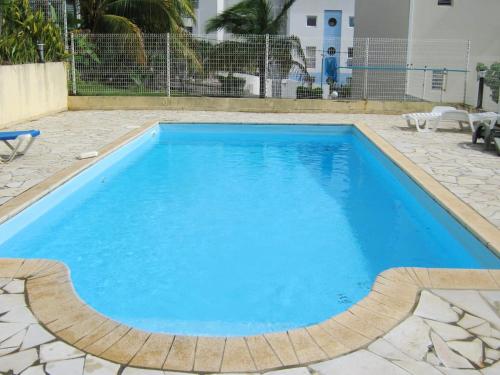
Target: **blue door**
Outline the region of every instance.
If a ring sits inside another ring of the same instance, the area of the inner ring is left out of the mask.
[[[325,10],[324,13],[323,44],[323,54],[324,58],[331,57],[332,55],[336,58],[337,66],[340,66],[341,39],[342,35],[342,11],[338,10]],[[326,82],[327,75],[324,69],[323,76],[323,81]]]

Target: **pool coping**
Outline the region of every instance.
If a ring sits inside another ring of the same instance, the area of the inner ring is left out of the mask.
[[[202,337],[149,333],[113,321],[94,310],[78,297],[73,287],[68,268],[62,263],[48,260],[0,259],[0,277],[25,279],[28,302],[34,314],[49,331],[62,340],[83,351],[120,364],[144,368],[180,371],[215,372],[241,372],[269,370],[303,365],[334,358],[361,348],[389,331],[411,313],[421,290],[427,288],[452,289],[500,289],[500,270],[478,270],[399,268],[384,271],[377,278],[369,295],[346,311],[320,323],[279,333],[237,337]],[[500,255],[500,231],[470,207],[407,158],[363,122],[357,122],[354,126],[445,209],[492,250]],[[10,218],[92,165],[160,123],[174,122],[155,120],[129,132],[101,149],[97,158],[78,161],[4,204],[0,209],[0,223]]]
[[[332,359],[366,347],[375,340],[383,336],[412,314],[419,299],[421,291],[429,289],[482,290],[500,290],[500,270],[435,269],[403,267],[386,270],[377,277],[369,294],[346,311],[319,323],[282,332],[240,337],[209,337],[174,335],[146,332],[114,321],[97,312],[78,297],[71,281],[68,268],[60,262],[50,260],[2,259],[0,263],[0,277],[25,280],[26,286],[27,305],[43,327],[60,340],[88,354],[122,365],[144,369],[207,373],[227,373],[267,371],[308,365]]]

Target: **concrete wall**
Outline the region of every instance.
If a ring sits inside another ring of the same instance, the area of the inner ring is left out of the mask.
[[[453,0],[453,6],[437,6],[437,0],[412,0],[412,6],[410,28],[410,35],[412,39],[441,39],[470,40],[471,44],[469,68],[470,72],[468,78],[466,100],[467,104],[475,105],[477,100],[477,92],[478,84],[475,69],[477,63],[482,62],[488,65],[496,61],[500,61],[500,23],[499,19],[500,9],[500,0]],[[497,110],[498,106],[485,94],[484,107],[490,110]],[[466,67],[465,58],[461,66]]]
[[[187,97],[131,97],[69,96],[68,101],[69,110],[158,110],[217,111],[240,112],[265,113],[356,113],[383,114],[398,114],[414,112],[423,112],[430,111],[435,104],[426,102],[366,101],[345,101],[277,99],[229,98]]]
[[[354,53],[353,64],[359,66],[405,66],[407,61],[407,42],[409,26],[410,0],[356,0],[355,9],[355,21],[354,38],[372,38],[368,45],[364,39],[357,39],[354,44]],[[393,71],[389,73],[385,71],[371,70],[367,72],[363,70],[353,70],[353,85],[352,92],[353,98],[392,99],[400,99],[405,96],[406,88],[406,71]],[[374,38],[383,38],[398,39],[401,41],[393,41],[388,45],[383,41]],[[364,57],[368,48],[369,58]]]
[[[66,69],[63,63],[47,63],[43,64],[32,64],[5,66],[0,66],[0,128],[14,123],[36,118],[49,114],[67,110],[67,80]]]
[[[355,9],[355,23],[354,38],[400,38],[404,39],[408,38],[410,5],[410,0],[356,0]],[[437,2],[437,0],[432,1]]]
[[[497,18],[500,13],[500,0],[454,0],[452,6],[438,6],[437,0],[356,0],[356,20],[355,37],[369,37],[404,38],[409,40],[407,63],[416,67],[426,66],[438,69],[445,67],[449,69],[467,69],[466,40],[471,42],[470,56],[468,68],[467,82],[465,85],[465,73],[449,73],[445,91],[432,89],[432,72],[428,72],[423,86],[423,72],[408,72],[406,93],[411,96],[421,97],[426,100],[438,101],[442,98],[444,102],[464,102],[464,91],[466,87],[465,100],[468,105],[476,105],[478,84],[475,69],[477,63],[482,62],[488,65],[496,61],[500,61],[500,23]],[[490,110],[498,110],[498,105],[485,93],[483,108]],[[419,41],[440,40],[433,44]]]

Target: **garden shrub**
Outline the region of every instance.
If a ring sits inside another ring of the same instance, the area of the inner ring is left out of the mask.
[[[296,92],[296,98],[299,99],[321,99],[323,94],[323,92],[322,88],[318,87],[317,88],[313,88],[305,86],[298,86]]]
[[[244,95],[245,78],[235,77],[231,74],[227,76],[218,76],[217,78],[221,84],[221,91],[224,96],[240,97]]]
[[[30,6],[29,0],[12,0],[2,6],[2,12],[3,16],[1,20],[2,24],[0,39],[0,64],[18,64],[33,63],[39,61],[37,49],[37,43],[40,42],[44,44],[44,56],[46,61],[61,61],[66,57],[62,33],[59,27],[54,23],[50,21],[46,21],[42,11],[38,11],[34,12]]]

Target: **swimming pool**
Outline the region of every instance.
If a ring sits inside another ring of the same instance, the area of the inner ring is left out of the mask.
[[[367,294],[376,275],[386,269],[399,266],[478,268],[498,268],[499,260],[420,189],[353,126],[241,125],[179,124],[157,126],[96,164],[0,227],[0,255],[4,257],[46,258],[63,261],[69,266],[76,290],[85,301],[102,313],[121,322],[152,331],[197,335],[245,335],[285,330],[318,322],[344,310]]]

